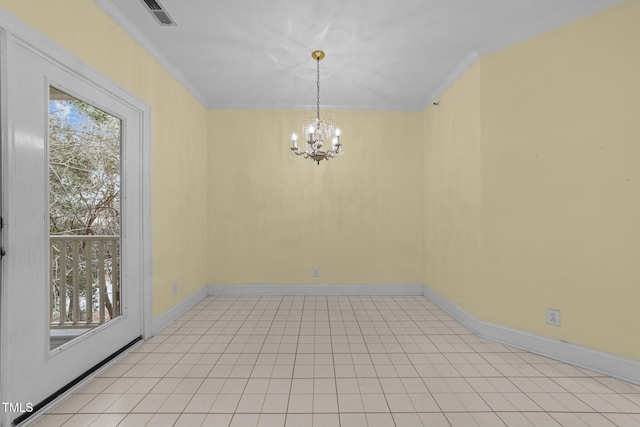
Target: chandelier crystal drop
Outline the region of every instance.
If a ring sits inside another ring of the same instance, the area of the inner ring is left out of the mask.
[[[333,120],[320,119],[320,61],[326,56],[323,51],[317,50],[312,52],[311,56],[317,63],[317,102],[316,117],[305,120],[302,125],[302,133],[306,139],[306,147],[304,151],[300,150],[297,144],[297,135],[293,132],[291,150],[298,156],[302,155],[305,159],[310,158],[319,165],[321,160],[329,159],[342,154],[342,145],[340,141],[340,130],[334,126]],[[331,141],[331,149],[322,150],[325,141]]]

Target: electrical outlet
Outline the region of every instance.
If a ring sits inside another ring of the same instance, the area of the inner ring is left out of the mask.
[[[175,281],[172,285],[172,291],[173,295],[176,295],[178,292],[178,283],[176,282]]]
[[[546,323],[550,325],[556,326],[560,327],[560,310],[552,309],[546,309]]]
[[[313,270],[313,277],[319,277],[320,273],[319,274],[319,269],[318,267],[314,267]]]

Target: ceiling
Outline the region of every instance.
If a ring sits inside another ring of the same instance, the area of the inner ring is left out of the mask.
[[[435,100],[448,84],[479,57],[618,3],[623,0],[267,0],[156,0],[175,22],[174,26],[161,26],[142,0],[93,0],[139,42],[206,106],[212,108],[314,108],[316,101],[316,63],[311,57],[312,50],[323,49],[327,57],[320,62],[321,108],[419,111]]]

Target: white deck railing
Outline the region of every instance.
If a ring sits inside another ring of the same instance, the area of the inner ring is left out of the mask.
[[[72,235],[60,236],[50,236],[50,320],[52,328],[83,328],[97,326],[120,315],[120,257],[119,236]]]

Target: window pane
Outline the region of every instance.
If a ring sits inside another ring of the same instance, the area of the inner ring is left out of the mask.
[[[120,315],[120,172],[121,120],[54,87],[50,87],[49,114],[49,207],[50,261],[50,348],[54,348]]]

